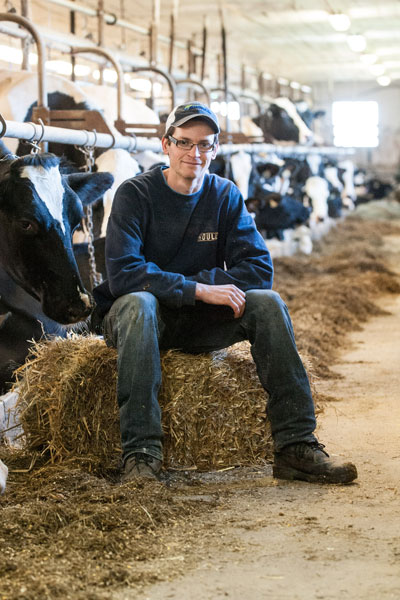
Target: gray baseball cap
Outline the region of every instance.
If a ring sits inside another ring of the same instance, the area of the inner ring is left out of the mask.
[[[208,106],[199,102],[189,102],[175,107],[168,117],[166,123],[165,132],[167,132],[170,127],[178,127],[192,119],[200,117],[208,122],[213,129],[215,133],[220,133],[220,129],[217,116],[215,114]]]

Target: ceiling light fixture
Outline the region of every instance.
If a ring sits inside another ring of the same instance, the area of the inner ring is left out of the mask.
[[[346,31],[350,28],[351,24],[350,18],[346,14],[342,13],[331,13],[328,18],[330,23],[332,27],[335,31],[342,32]]]
[[[351,50],[355,52],[363,52],[365,49],[367,44],[366,40],[364,36],[359,34],[353,34],[355,35],[351,35],[347,36],[346,40]]]
[[[390,77],[387,75],[381,75],[383,76],[379,76],[377,79],[378,84],[382,86],[386,86],[390,85],[391,81],[392,81]]]

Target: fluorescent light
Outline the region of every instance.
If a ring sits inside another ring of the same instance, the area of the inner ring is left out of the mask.
[[[391,81],[392,81],[390,77],[386,75],[381,75],[383,76],[379,76],[377,79],[378,84],[382,86],[386,86],[390,85]]]
[[[347,36],[346,40],[351,50],[355,52],[362,52],[365,50],[366,46],[366,40],[364,36],[356,34],[357,35],[351,35]]]
[[[350,27],[351,23],[350,19],[347,14],[341,13],[334,13],[329,15],[329,21],[332,27],[335,31],[342,32],[347,31]]]
[[[290,83],[290,87],[293,89],[300,89],[301,87],[300,83],[296,82],[297,81],[293,81],[291,82]]]
[[[301,91],[305,93],[310,93],[312,92],[312,88],[311,87],[306,85],[302,85],[301,87]]]
[[[374,64],[377,60],[377,55],[375,54],[369,53],[365,53],[360,55],[360,60],[365,64],[370,65]]]
[[[371,65],[369,69],[372,74],[376,76],[380,76],[384,74],[385,72],[385,68],[383,65],[379,64],[373,64],[375,65]]]
[[[278,84],[284,86],[288,86],[289,84],[289,80],[288,80],[284,78],[281,77],[277,79]]]

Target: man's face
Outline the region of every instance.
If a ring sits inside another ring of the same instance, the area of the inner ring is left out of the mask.
[[[172,142],[165,138],[163,138],[162,142],[164,153],[168,154],[170,161],[170,168],[176,175],[185,179],[193,180],[202,178],[206,172],[212,159],[216,156],[218,145],[216,144],[213,149],[206,152],[200,152],[197,145],[193,146],[191,150],[186,150],[179,148]],[[175,129],[173,135],[176,140],[185,140],[192,143],[206,142],[213,143],[215,135],[212,128],[205,122],[200,121],[195,123],[189,123]]]

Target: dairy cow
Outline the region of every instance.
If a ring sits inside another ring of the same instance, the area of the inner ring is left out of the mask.
[[[114,122],[117,118],[117,89],[108,86],[80,85],[58,75],[48,74],[46,80],[48,94],[47,101],[49,108],[61,110],[78,109],[92,109],[101,112],[110,130],[115,134]],[[0,69],[0,84],[2,93],[0,97],[0,112],[6,120],[23,121],[32,121],[32,111],[37,102],[37,74],[26,71],[17,72]],[[101,212],[101,217],[95,232],[95,238],[104,234],[115,190],[126,179],[132,177],[140,171],[139,164],[131,154],[121,149],[96,149],[94,170],[113,173],[114,185],[103,198],[104,208]],[[140,101],[124,94],[122,118],[129,122],[159,124],[159,119],[155,112]],[[48,150],[58,156],[62,156],[75,167],[80,168],[85,165],[85,158],[82,152],[73,145],[49,143]],[[31,149],[24,141],[8,140],[9,149],[19,155],[27,154]],[[75,235],[74,241],[83,243],[87,238],[85,234]]]
[[[84,206],[99,199],[114,181],[110,173],[83,173],[63,174],[59,158],[49,153],[17,157],[6,155],[0,161],[0,392],[6,390],[11,379],[14,368],[24,362],[29,348],[27,340],[36,339],[48,334],[66,335],[66,325],[75,324],[87,318],[92,310],[92,300],[82,283],[77,267],[72,246],[72,233],[82,220]]]
[[[311,130],[305,123],[300,116],[292,102],[287,98],[275,98],[263,113],[253,118],[254,123],[263,131],[265,142],[272,143],[282,141],[288,141],[303,144],[309,144],[313,139],[313,134]]]

